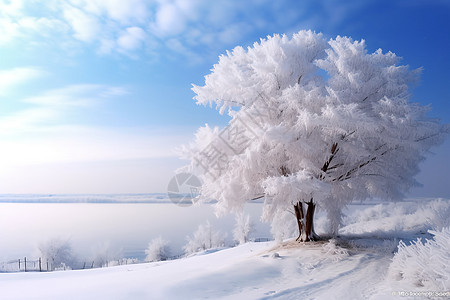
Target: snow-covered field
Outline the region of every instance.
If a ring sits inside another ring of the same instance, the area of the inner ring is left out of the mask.
[[[450,299],[450,230],[445,228],[449,224],[450,200],[426,200],[397,203],[373,203],[352,205],[346,213],[340,236],[333,240],[310,243],[298,243],[290,239],[280,244],[275,242],[249,243],[232,248],[215,249],[177,260],[114,267],[100,269],[38,273],[16,273],[0,274],[1,299],[403,299],[432,296],[438,299]],[[319,216],[318,223],[324,222]],[[417,238],[422,238],[422,242],[417,242]]]

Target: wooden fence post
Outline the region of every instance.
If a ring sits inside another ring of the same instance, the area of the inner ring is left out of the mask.
[[[20,271],[21,260],[19,258],[18,262],[19,268],[19,273]]]
[[[43,272],[42,271],[41,259],[39,256],[39,272]]]
[[[27,263],[26,256],[24,259],[24,271],[27,272],[27,268],[26,263]]]

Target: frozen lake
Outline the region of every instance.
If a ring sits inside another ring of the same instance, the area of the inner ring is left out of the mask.
[[[232,232],[235,222],[233,214],[218,219],[214,214],[214,210],[212,204],[204,204],[185,207],[176,205],[170,202],[160,203],[8,203],[4,201],[0,206],[0,262],[25,257],[37,258],[39,245],[53,238],[69,239],[74,252],[80,259],[90,259],[101,249],[106,249],[113,256],[119,256],[143,259],[145,255],[144,251],[151,240],[159,236],[169,241],[172,255],[182,254],[182,248],[186,243],[186,236],[192,234],[200,224],[204,224],[208,219],[214,229],[219,230],[227,235],[226,242],[232,244]],[[262,203],[253,203],[246,206],[245,211],[249,214],[256,227],[252,237],[270,237],[270,229],[269,224],[260,222]]]

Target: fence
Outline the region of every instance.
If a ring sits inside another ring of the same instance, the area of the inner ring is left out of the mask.
[[[267,242],[273,240],[273,238],[269,238],[259,237],[261,238],[256,238],[252,241],[257,242]]]
[[[114,260],[110,260],[101,266],[104,267],[110,267],[122,265],[138,264],[139,262],[139,260],[135,258],[121,258],[123,259]]]
[[[56,266],[49,261],[45,261],[40,258],[36,260],[30,260],[26,258],[20,259],[12,260],[5,262],[0,262],[0,273],[25,272],[47,272],[61,270],[69,270],[73,268],[67,266],[63,263]],[[94,262],[85,262],[78,266],[77,265],[76,269],[90,269],[94,268]]]
[[[0,272],[39,272],[51,270],[49,268],[49,262],[43,263],[41,257],[37,260],[30,260],[25,257],[24,259],[10,260],[12,261],[2,262],[0,264]]]

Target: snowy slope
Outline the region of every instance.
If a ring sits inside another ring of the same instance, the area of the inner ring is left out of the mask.
[[[432,217],[436,207],[441,211],[449,208],[449,200],[424,203],[407,203],[364,205],[356,206],[347,212],[341,236],[334,240],[309,243],[298,243],[292,240],[279,244],[273,242],[249,243],[233,248],[211,250],[189,257],[171,261],[123,266],[99,269],[44,273],[20,273],[0,274],[0,299],[398,299],[401,291],[426,291],[437,286],[429,284],[433,276],[438,276],[442,287],[441,292],[450,286],[450,268],[447,260],[450,250],[450,230],[444,230],[438,245],[402,248],[403,253],[393,256],[401,239],[408,245],[419,236],[433,240],[433,235],[428,232],[429,224],[441,220]],[[433,275],[433,269],[427,270],[428,281],[421,278],[422,268],[434,263],[442,267]]]
[[[319,243],[299,246],[295,243],[291,242],[282,247],[267,243],[249,243],[238,247],[168,262],[123,266],[101,269],[46,273],[30,273],[0,274],[0,289],[3,299],[245,299],[268,298],[292,299],[313,298],[351,298],[355,299],[370,295],[375,285],[383,280],[383,275],[391,259],[371,250],[352,255],[327,249],[333,244]],[[273,254],[278,253],[279,257]]]

